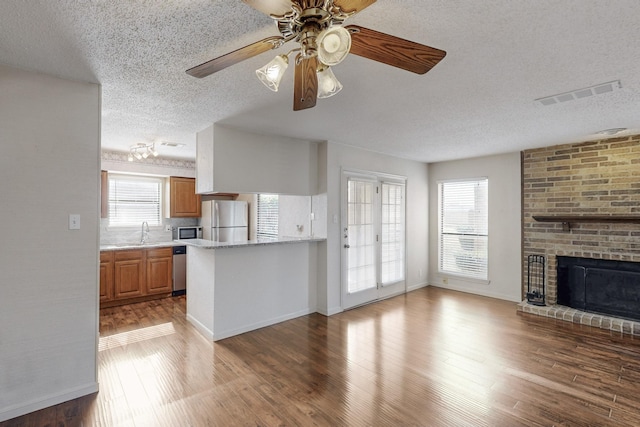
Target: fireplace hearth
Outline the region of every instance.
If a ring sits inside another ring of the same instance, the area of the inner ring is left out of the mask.
[[[557,256],[557,304],[589,312],[605,314],[631,319],[640,320],[640,263],[632,262],[562,256]]]

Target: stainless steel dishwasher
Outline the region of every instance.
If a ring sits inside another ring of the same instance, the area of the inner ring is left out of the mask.
[[[173,296],[182,295],[186,294],[186,246],[173,246],[173,285],[172,294]]]

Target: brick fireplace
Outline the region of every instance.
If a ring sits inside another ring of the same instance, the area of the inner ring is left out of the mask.
[[[557,256],[579,257],[596,259],[640,262],[640,225],[633,217],[640,218],[640,135],[635,135],[524,151],[522,169],[523,201],[523,292],[526,292],[527,256],[531,254],[544,255],[547,259],[547,305],[557,304]],[[569,217],[584,216],[592,218],[592,222],[584,222],[576,219],[554,222],[554,217]],[[629,221],[609,222],[608,218],[627,218]],[[548,222],[536,221],[533,216],[544,216]],[[599,217],[607,217],[600,222]]]

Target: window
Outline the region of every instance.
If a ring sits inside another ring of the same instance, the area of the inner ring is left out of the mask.
[[[257,199],[257,238],[263,238],[267,237],[269,238],[278,237],[278,217],[279,213],[278,200],[278,195],[268,194],[258,194]]]
[[[162,221],[162,198],[163,178],[122,175],[115,175],[109,174],[109,226],[139,226],[145,221],[151,226],[160,226]]]
[[[476,279],[487,280],[488,274],[488,178],[481,178],[472,180],[442,182],[438,184],[439,232],[439,271]]]

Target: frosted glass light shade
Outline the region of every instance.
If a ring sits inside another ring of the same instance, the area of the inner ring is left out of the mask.
[[[348,30],[339,26],[331,27],[325,30],[321,31],[317,38],[318,52],[318,57],[323,64],[330,66],[336,65],[345,59],[350,50],[351,44],[351,36]]]
[[[343,86],[337,79],[329,66],[317,72],[318,80],[318,91],[317,98],[327,98],[332,96],[336,94],[342,90]]]
[[[260,81],[272,91],[277,92],[278,90],[279,84],[288,66],[288,57],[285,55],[278,55],[262,68],[256,70],[256,74]]]

